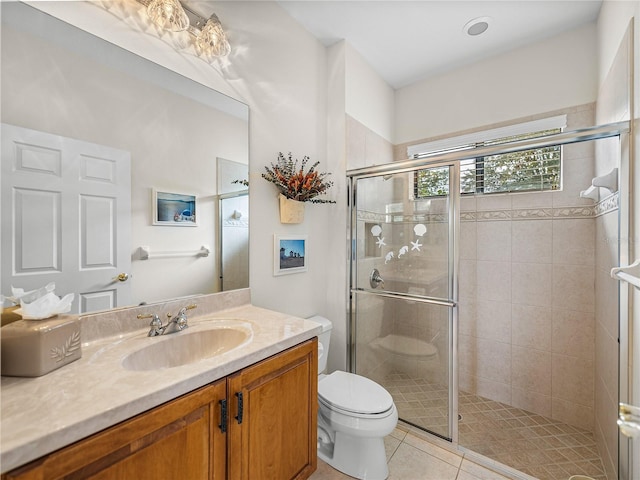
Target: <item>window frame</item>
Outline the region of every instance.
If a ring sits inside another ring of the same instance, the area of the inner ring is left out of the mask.
[[[566,114],[522,123],[472,133],[409,146],[406,150],[410,159],[422,159],[441,154],[464,150],[472,150],[487,145],[507,143],[517,137],[532,138],[560,132],[566,127]],[[559,157],[558,188],[550,188],[540,189],[536,188],[486,192],[486,174],[485,165],[487,156],[470,159],[467,164],[473,163],[476,174],[476,184],[473,192],[460,192],[461,195],[492,194],[501,194],[523,192],[542,192],[555,191],[561,189],[562,161],[563,148],[558,145]],[[413,186],[411,190],[413,199],[436,198],[442,196],[437,194],[424,196],[418,194],[419,183],[418,174],[425,169],[415,170],[412,178]],[[478,183],[478,168],[480,164],[480,180]],[[532,149],[521,153],[531,152],[539,149]],[[462,174],[460,185],[462,189]],[[555,130],[559,132],[550,132]]]

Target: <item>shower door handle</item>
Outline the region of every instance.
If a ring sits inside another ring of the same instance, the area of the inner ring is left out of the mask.
[[[640,407],[630,405],[623,403],[619,403],[619,417],[617,421],[618,426],[621,433],[628,437],[635,438],[640,437]]]
[[[380,274],[378,270],[374,268],[370,274],[369,279],[371,288],[374,289],[380,286],[384,289],[384,281]]]

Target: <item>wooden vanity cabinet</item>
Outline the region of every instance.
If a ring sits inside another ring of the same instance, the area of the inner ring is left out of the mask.
[[[316,468],[317,360],[317,339],[312,339],[222,379],[25,465],[3,475],[2,480],[51,480],[55,479],[130,480],[158,479],[169,480],[193,480],[252,479],[268,480],[307,479]],[[222,422],[225,407],[227,423]]]
[[[268,480],[307,479],[317,468],[317,339],[313,339],[228,377],[228,396],[231,408],[228,437],[228,480]]]
[[[204,387],[89,437],[10,472],[2,478],[20,480],[77,479],[108,480],[119,479],[171,479],[216,480],[225,478],[226,464],[226,438],[214,424],[219,417],[219,401],[226,398],[226,380]]]

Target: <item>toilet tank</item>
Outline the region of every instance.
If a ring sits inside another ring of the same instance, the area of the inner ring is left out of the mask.
[[[323,373],[326,369],[329,349],[332,324],[329,320],[324,317],[316,315],[307,319],[322,325],[322,331],[317,338],[319,339],[318,346],[318,374]]]

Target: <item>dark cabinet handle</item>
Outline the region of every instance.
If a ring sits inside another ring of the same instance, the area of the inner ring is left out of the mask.
[[[241,424],[243,419],[243,396],[242,392],[236,392],[235,394],[238,399],[238,413],[236,417],[235,415],[235,420],[236,418],[238,424]]]
[[[219,400],[220,408],[221,406],[221,411],[220,424],[218,425],[222,433],[225,433],[227,430],[227,422],[228,418],[227,405],[227,400],[225,399],[221,399],[223,400]]]

